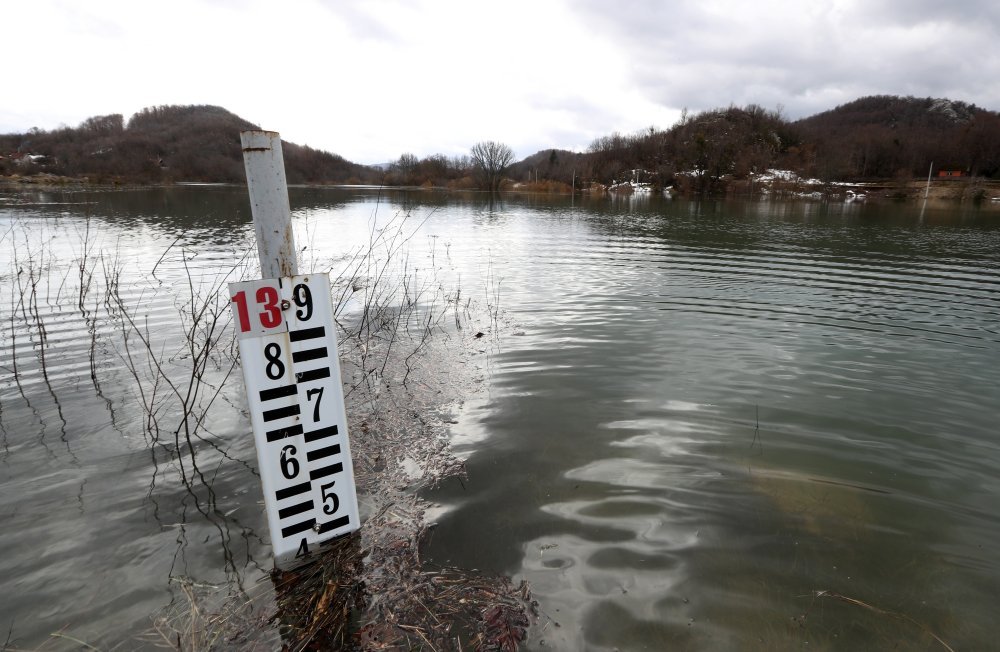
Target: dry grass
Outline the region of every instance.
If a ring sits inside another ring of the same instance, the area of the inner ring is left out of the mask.
[[[515,650],[526,635],[532,608],[527,585],[512,586],[510,579],[451,568],[428,570],[420,558],[420,547],[425,536],[424,501],[417,496],[418,489],[466,472],[462,463],[448,452],[446,425],[434,416],[439,406],[463,396],[474,383],[458,372],[457,356],[466,355],[480,330],[472,323],[474,308],[458,287],[446,292],[440,279],[410,267],[407,248],[420,226],[401,213],[379,228],[371,227],[369,241],[347,257],[333,283],[335,312],[339,315],[342,370],[348,385],[346,395],[356,480],[361,498],[368,503],[370,514],[358,532],[323,545],[298,567],[271,573],[272,592],[265,585],[253,599],[227,600],[213,608],[200,606],[218,601],[211,591],[198,593],[183,585],[179,602],[156,620],[153,634],[159,643],[183,650],[266,647],[278,631],[283,648],[290,650],[325,650],[342,649]],[[491,269],[485,284],[485,317],[494,329],[498,324],[501,280]],[[211,350],[222,345],[222,339],[197,340]],[[199,306],[198,293],[192,293],[184,306]],[[191,351],[193,360],[205,359],[198,345]],[[148,354],[154,350],[142,336],[140,349]],[[138,321],[126,317],[125,322],[138,331]],[[209,309],[210,324],[218,317]],[[439,364],[449,370],[439,374]]]
[[[269,575],[247,592],[231,585],[207,586],[186,577],[171,576],[174,600],[152,618],[149,630],[136,640],[123,642],[118,649],[142,646],[182,650],[273,649],[513,649],[524,637],[531,607],[526,586],[457,569],[426,570],[419,555],[424,535],[424,504],[415,492],[444,478],[465,473],[462,463],[447,452],[448,427],[433,415],[439,407],[463,395],[474,383],[454,370],[465,366],[446,362],[448,374],[431,371],[433,362],[467,355],[477,332],[490,326],[475,324],[473,315],[484,311],[425,269],[411,267],[407,251],[420,225],[403,213],[376,229],[373,222],[369,240],[340,265],[332,297],[339,314],[342,368],[348,384],[348,415],[359,492],[370,513],[359,532],[320,547],[302,566]],[[237,409],[225,402],[238,363],[225,283],[253,275],[245,261],[216,273],[187,274],[187,282],[173,289],[158,278],[165,259],[184,270],[194,254],[173,242],[159,259],[145,289],[127,288],[128,276],[120,250],[103,250],[89,224],[81,233],[82,250],[62,281],[50,278],[52,252],[41,246],[22,247],[11,277],[10,314],[14,364],[31,364],[14,370],[18,388],[24,372],[46,376],[47,330],[39,302],[52,297],[77,311],[88,334],[91,359],[86,371],[99,396],[106,367],[96,354],[105,347],[132,381],[131,405],[143,415],[139,422],[148,447],[163,454],[152,481],[184,483],[207,520],[220,527],[222,516],[213,486],[216,472],[205,469],[205,452],[218,464],[228,462],[245,466],[248,486],[256,486],[252,466],[229,457],[221,439],[206,427],[215,411]],[[153,293],[172,292],[182,342],[152,325],[145,312]],[[501,279],[492,272],[486,284],[489,324],[497,326]],[[54,632],[43,646],[94,648],[66,631]],[[56,400],[57,388],[45,382],[20,390],[25,401],[35,400],[39,386]],[[0,649],[15,650],[14,628]],[[226,552],[227,569],[239,576],[236,561]],[[401,482],[404,467],[420,473]],[[54,288],[79,284],[60,296]]]
[[[913,625],[932,638],[949,652],[956,652],[949,645],[926,626],[907,615],[877,607],[863,601],[836,593],[831,591],[819,590],[814,593],[816,599],[832,599],[867,610],[871,612],[888,618],[905,622]]]

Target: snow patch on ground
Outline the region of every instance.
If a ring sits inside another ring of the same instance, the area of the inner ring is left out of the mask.
[[[759,182],[770,182],[779,181],[809,185],[823,185],[823,182],[818,179],[804,179],[794,172],[790,170],[770,169],[759,175],[752,175],[753,180]]]

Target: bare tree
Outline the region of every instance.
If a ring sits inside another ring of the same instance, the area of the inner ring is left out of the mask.
[[[483,141],[473,146],[471,152],[473,163],[482,188],[498,193],[504,173],[513,161],[515,155],[509,146],[495,141]]]
[[[416,156],[411,153],[403,153],[395,163],[391,165],[391,170],[398,174],[398,182],[407,185],[415,185],[415,175],[419,162]]]

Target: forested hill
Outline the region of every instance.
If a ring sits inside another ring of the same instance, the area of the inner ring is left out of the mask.
[[[669,129],[649,128],[633,134],[612,133],[595,139],[583,153],[547,148],[507,167],[506,176],[525,190],[541,192],[566,192],[572,187],[607,186],[624,182],[640,182],[663,188],[671,186],[680,193],[711,193],[752,188],[747,179],[774,169],[791,171],[804,178],[826,181],[907,181],[926,176],[932,162],[936,171],[947,170],[957,177],[1000,178],[1000,114],[962,102],[945,99],[884,96],[862,98],[808,118],[792,121],[779,112],[756,105],[732,106],[685,115]],[[386,184],[460,185],[462,177],[469,174],[469,163],[435,156],[419,160],[410,153],[388,167]]]
[[[531,189],[560,191],[595,183],[604,185],[633,180],[664,187],[672,185],[681,192],[712,192],[724,189],[729,182],[777,168],[824,181],[903,180],[925,176],[930,165],[955,172],[957,176],[1000,178],[1000,114],[957,100],[880,95],[862,98],[808,118],[791,121],[778,112],[755,105],[714,109],[687,115],[669,129],[650,128],[634,134],[615,133],[595,139],[585,152],[544,150],[508,167],[506,175],[515,182],[532,182]],[[244,176],[239,131],[258,127],[222,108],[213,106],[163,106],[144,109],[126,121],[121,114],[91,117],[79,126],[0,136],[0,175],[44,173],[100,181],[155,183],[178,181],[243,182]],[[473,161],[467,156],[450,158],[437,154],[421,159],[405,153],[385,171],[353,163],[337,155],[285,142],[283,151],[289,183],[381,183],[392,185],[475,187]]]
[[[511,167],[511,176],[518,181],[558,181],[569,185],[573,178],[605,184],[634,179],[696,192],[719,190],[726,180],[746,178],[773,168],[793,171],[804,178],[818,178],[825,181],[898,180],[925,176],[932,162],[936,170],[948,169],[961,172],[962,176],[1000,178],[1000,114],[965,103],[944,99],[885,96],[865,97],[802,120],[790,121],[779,112],[753,105],[715,109],[687,115],[667,130],[651,128],[634,134],[615,133],[595,139],[584,154],[546,149]]]
[[[152,106],[135,114],[126,122],[121,114],[91,117],[78,126],[45,131],[36,129],[24,134],[0,134],[0,174],[29,174],[40,171],[67,177],[85,177],[93,181],[121,181],[151,183],[180,181],[241,182],[245,180],[239,131],[260,128],[219,106]],[[380,177],[372,168],[350,162],[337,155],[284,141],[282,149],[289,183],[325,183],[370,182]]]
[[[887,178],[925,174],[932,162],[937,169],[950,168],[961,170],[972,176],[996,177],[1000,172],[1000,115],[963,102],[939,98],[918,98],[881,95],[862,98],[836,108],[793,123],[801,140],[813,149],[817,175],[823,177]]]

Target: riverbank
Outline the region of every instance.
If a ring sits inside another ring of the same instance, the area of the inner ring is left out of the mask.
[[[1000,180],[980,178],[932,178],[929,185],[926,179],[884,180],[868,180],[825,182],[817,179],[804,179],[786,171],[773,171],[751,178],[723,178],[706,195],[689,179],[666,188],[632,187],[629,183],[611,187],[598,183],[592,183],[575,188],[563,183],[544,180],[536,182],[506,182],[503,187],[503,193],[567,195],[575,192],[592,196],[618,194],[658,194],[681,197],[775,197],[793,199],[844,201],[886,200],[901,201],[921,201],[926,197],[931,201],[966,202],[1000,202]],[[0,176],[0,190],[18,191],[28,188],[35,189],[54,188],[64,190],[68,188],[147,188],[164,186],[131,182],[121,179],[93,181],[88,178],[65,177],[41,173],[28,176],[16,175]],[[413,190],[458,193],[477,192],[472,187],[407,187],[385,186],[393,190]],[[372,188],[369,184],[358,188]],[[325,187],[322,183],[314,187]]]
[[[729,180],[724,182],[725,194],[735,196],[757,195],[831,200],[836,201],[860,201],[877,199],[901,201],[921,201],[925,198],[938,201],[977,202],[1000,201],[1000,181],[980,178],[965,178],[949,179],[933,178],[929,181],[913,179],[881,181],[824,182],[814,179],[803,179],[793,176],[765,175],[760,178],[747,180]]]

